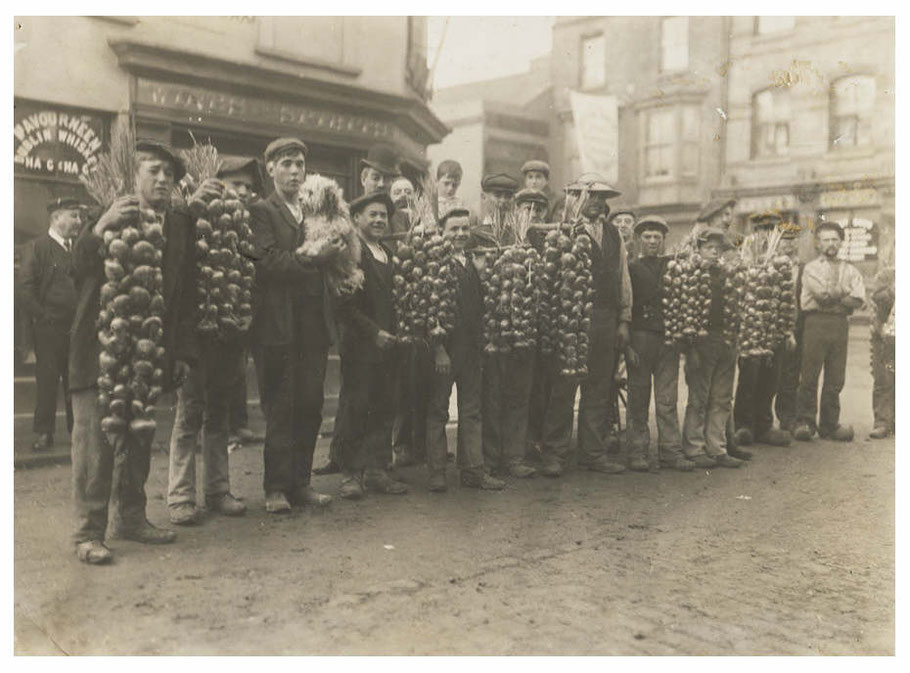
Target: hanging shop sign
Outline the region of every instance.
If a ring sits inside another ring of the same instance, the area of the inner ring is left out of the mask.
[[[593,95],[570,91],[570,99],[575,127],[576,137],[582,173],[592,172],[600,174],[606,181],[614,183],[618,180],[618,104],[615,96]]]
[[[106,120],[104,116],[87,111],[50,105],[29,101],[15,100],[14,105],[14,172],[18,175],[35,175],[58,178],[75,179],[97,160],[97,156],[104,148],[104,139],[106,135]]]

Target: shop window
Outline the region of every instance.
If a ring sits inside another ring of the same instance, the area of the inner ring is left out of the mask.
[[[580,85],[583,90],[599,88],[606,84],[606,49],[605,38],[603,34],[581,37],[581,80]]]
[[[876,85],[874,77],[865,75],[843,77],[833,83],[831,101],[831,121],[830,125],[831,145],[833,149],[865,146],[872,144],[872,114],[876,93]]]
[[[661,72],[669,72],[683,70],[688,67],[689,53],[688,17],[669,17],[661,19]]]
[[[766,157],[785,156],[789,149],[789,130],[790,108],[789,95],[787,91],[778,89],[767,89],[756,94],[753,98],[752,115],[752,158]]]
[[[829,222],[837,222],[844,229],[844,239],[839,252],[838,257],[843,260],[854,263],[877,260],[879,248],[879,229],[875,221],[875,211],[828,211],[821,215],[820,219]]]
[[[755,35],[765,35],[795,30],[795,17],[791,16],[760,16],[755,18]]]
[[[646,178],[659,178],[672,177],[673,173],[675,138],[675,113],[673,109],[663,108],[658,108],[648,112],[645,120],[644,169]]]

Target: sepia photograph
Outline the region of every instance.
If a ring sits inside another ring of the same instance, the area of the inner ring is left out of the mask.
[[[713,15],[617,15],[567,16],[315,15],[249,16],[12,15],[13,233],[14,278],[7,293],[14,350],[10,554],[12,655],[23,657],[77,655],[896,656],[895,305],[896,16],[723,15],[733,4]]]

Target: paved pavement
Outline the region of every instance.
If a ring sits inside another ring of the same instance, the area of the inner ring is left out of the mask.
[[[505,492],[493,493],[460,488],[451,472],[448,494],[428,494],[423,467],[402,472],[412,489],[406,497],[371,496],[360,502],[335,501],[326,511],[296,510],[286,517],[268,516],[262,508],[260,448],[251,447],[232,454],[233,491],[245,497],[251,511],[241,519],[210,518],[198,527],[180,529],[177,544],[158,548],[112,540],[116,564],[102,569],[78,564],[70,547],[69,467],[62,464],[15,472],[15,652],[22,654],[795,654],[890,654],[894,652],[894,442],[864,440],[870,426],[868,352],[858,340],[851,349],[843,415],[856,426],[858,441],[849,445],[818,441],[785,448],[757,447],[755,459],[743,469],[608,476],[572,470],[559,480],[513,481]],[[165,526],[166,457],[156,453],[148,486],[150,520]],[[338,476],[314,478],[317,488],[335,493]]]

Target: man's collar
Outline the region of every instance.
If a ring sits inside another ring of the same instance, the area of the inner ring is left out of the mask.
[[[66,240],[57,232],[52,228],[48,228],[48,235],[63,248],[67,251],[68,247]]]

